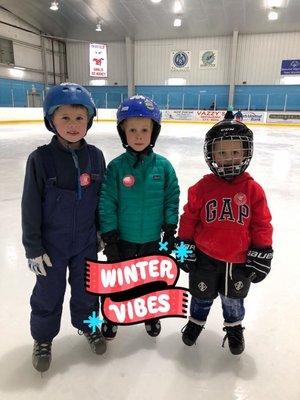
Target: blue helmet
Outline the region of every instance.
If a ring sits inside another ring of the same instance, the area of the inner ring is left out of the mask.
[[[88,119],[87,131],[92,125],[93,119],[96,115],[96,108],[93,100],[90,93],[83,87],[77,84],[73,83],[62,83],[59,85],[57,85],[51,88],[47,93],[43,104],[44,120],[47,129],[55,133],[56,133],[55,129],[52,123],[52,117],[55,111],[59,106],[66,105],[80,105],[85,107],[88,111]]]
[[[156,103],[147,97],[140,95],[135,95],[123,101],[120,105],[117,111],[117,127],[122,143],[125,148],[128,146],[126,136],[124,130],[122,126],[122,122],[128,118],[150,118],[153,122],[153,128],[150,145],[153,148],[160,131],[161,127],[161,113]]]

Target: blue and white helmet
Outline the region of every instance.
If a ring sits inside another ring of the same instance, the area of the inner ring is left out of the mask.
[[[153,122],[153,129],[150,144],[151,147],[154,147],[156,141],[160,131],[161,127],[161,113],[156,103],[147,97],[140,95],[135,95],[123,101],[120,105],[117,111],[117,127],[122,143],[125,148],[128,147],[127,141],[124,129],[123,130],[122,122],[128,118],[150,118]]]
[[[62,83],[51,88],[50,88],[46,95],[43,105],[44,119],[45,124],[48,130],[56,133],[55,129],[52,123],[52,118],[54,113],[57,108],[63,105],[80,105],[84,107],[88,110],[88,120],[87,131],[92,125],[93,119],[96,115],[96,108],[93,100],[90,93],[83,87],[75,83]]]

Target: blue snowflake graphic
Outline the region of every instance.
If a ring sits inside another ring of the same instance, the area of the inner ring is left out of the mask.
[[[184,262],[184,261],[188,256],[188,255],[192,253],[192,250],[189,250],[187,245],[185,245],[183,241],[181,241],[179,247],[178,245],[175,251],[174,249],[174,253],[176,257],[180,262]]]
[[[168,249],[168,243],[167,241],[165,242],[159,242],[159,251],[167,251]]]
[[[91,328],[92,328],[92,333],[94,333],[96,332],[96,328],[101,326],[105,321],[105,320],[96,315],[96,313],[94,310],[92,313],[92,316],[90,315],[87,320],[83,320],[83,323],[88,324],[88,327]]]

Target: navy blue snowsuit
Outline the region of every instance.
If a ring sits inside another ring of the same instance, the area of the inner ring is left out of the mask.
[[[32,310],[31,315],[31,333],[33,338],[39,342],[50,341],[59,333],[63,302],[66,286],[66,278],[67,266],[69,270],[68,281],[71,287],[71,298],[70,302],[71,320],[73,326],[82,331],[88,331],[88,326],[82,322],[95,310],[98,314],[99,304],[99,297],[86,293],[84,283],[85,258],[97,259],[96,212],[99,192],[105,169],[105,162],[102,152],[93,146],[89,145],[83,139],[81,146],[78,150],[70,150],[63,147],[54,136],[50,144],[40,147],[30,155],[27,163],[22,202],[22,217],[23,241],[27,258],[34,258],[47,252],[54,267],[47,267],[47,276],[38,276],[30,301]]]

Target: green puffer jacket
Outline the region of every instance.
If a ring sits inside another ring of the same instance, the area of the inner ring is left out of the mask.
[[[121,239],[135,243],[145,243],[151,241],[160,240],[161,229],[163,224],[172,224],[177,225],[178,219],[179,195],[179,190],[178,181],[174,170],[170,162],[165,158],[149,150],[147,155],[143,156],[135,168],[134,165],[137,160],[137,154],[129,150],[110,162],[107,168],[106,175],[102,186],[99,205],[100,232],[105,233],[114,230],[118,231]]]

